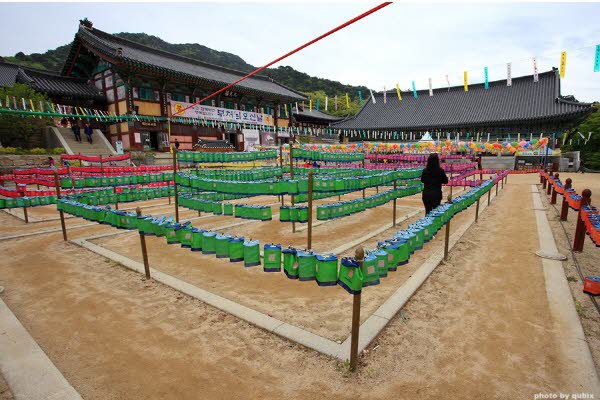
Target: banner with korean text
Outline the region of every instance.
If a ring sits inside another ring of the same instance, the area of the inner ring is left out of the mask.
[[[207,120],[211,120],[232,123],[240,123],[262,125],[273,125],[273,117],[266,114],[208,106],[202,105],[194,105],[184,102],[170,101],[171,115],[175,114],[179,117]]]

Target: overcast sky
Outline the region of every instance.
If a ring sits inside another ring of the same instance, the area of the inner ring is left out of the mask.
[[[568,51],[566,76],[562,83],[562,94],[574,94],[581,101],[600,100],[600,74],[593,71],[595,45],[600,43],[600,4],[564,4],[550,3],[483,5],[473,4],[430,4],[424,5],[395,3],[277,64],[289,65],[302,72],[351,84],[362,84],[376,90],[394,87],[397,81],[403,90],[409,89],[413,79],[419,89],[426,89],[431,76],[434,87],[446,87],[446,73],[453,85],[462,84],[463,70],[468,70],[470,83],[483,82],[483,68],[488,65],[490,80],[506,78],[506,62],[513,63],[513,76],[532,74],[532,57],[537,55],[540,72],[559,66],[560,50]],[[171,43],[199,43],[214,49],[236,54],[252,65],[260,66],[370,8],[374,3],[302,3],[286,4],[270,3],[128,4],[100,3],[36,4],[0,3],[0,55],[13,55],[17,52],[42,52],[70,42],[78,29],[78,19],[89,18],[96,28],[109,32],[142,32],[158,36]]]

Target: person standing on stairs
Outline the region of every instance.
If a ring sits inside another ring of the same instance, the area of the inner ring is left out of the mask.
[[[72,128],[71,128],[74,134],[75,138],[75,139],[77,142],[81,142],[81,136],[80,127],[76,119],[72,124]]]
[[[86,135],[87,139],[87,140],[90,144],[94,143],[92,141],[92,135],[93,131],[91,127],[90,123],[86,123],[85,126],[84,131]]]

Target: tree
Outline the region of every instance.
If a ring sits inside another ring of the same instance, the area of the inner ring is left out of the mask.
[[[43,117],[24,116],[13,114],[0,114],[0,143],[4,146],[31,148],[43,144],[41,132],[44,128],[52,123],[52,119]],[[35,108],[38,109],[40,100],[45,105],[48,100],[44,94],[37,92],[27,85],[17,83],[11,87],[0,87],[0,101],[5,102],[8,97],[9,103],[9,108],[13,108],[13,96],[15,98],[18,108],[22,109],[22,99],[25,99],[28,109],[30,108],[29,99],[33,102]],[[4,108],[8,105],[3,104]]]
[[[355,115],[360,110],[361,106],[357,93],[349,93],[350,99],[349,103],[350,107],[347,107],[345,93],[337,93],[337,105],[338,103],[337,112],[335,109],[335,94],[327,94],[322,90],[314,92],[305,92],[306,96],[312,99],[313,110],[316,110],[316,102],[318,98],[320,104],[319,111],[326,112],[331,115],[342,116]],[[328,110],[325,111],[325,98],[328,97]],[[309,102],[305,102],[306,111],[308,111]],[[363,105],[365,101],[364,94],[363,96]]]
[[[600,170],[600,104],[596,103],[597,110],[591,114],[582,122],[576,127],[567,132],[566,145],[561,147],[561,151],[580,151],[585,167],[594,170]],[[587,139],[589,137],[589,141],[582,139],[579,133]]]

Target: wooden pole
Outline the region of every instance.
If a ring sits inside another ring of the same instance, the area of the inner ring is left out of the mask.
[[[488,190],[488,206],[490,205],[491,197],[491,190],[492,189]]]
[[[480,200],[478,197],[476,205],[476,210],[475,221],[477,224],[478,220],[479,210],[480,204]]]
[[[64,212],[61,210],[59,210],[59,213],[61,224],[63,236],[64,241],[67,241],[67,234],[65,222],[64,217]],[[58,175],[56,171],[54,171],[55,188],[57,197],[57,199],[61,199],[61,195],[59,182]]]
[[[24,216],[24,220],[26,224],[29,222],[28,215],[27,207],[23,207]]]
[[[496,193],[495,194],[497,198],[498,195],[498,182],[496,182]]]
[[[179,222],[178,196],[178,192],[176,180],[177,168],[177,148],[174,146],[172,146],[173,163],[174,177],[174,194],[175,200],[174,198],[175,208],[175,216],[176,222]],[[169,188],[169,192],[170,194],[170,190]]]
[[[117,201],[116,199],[115,204],[115,209],[118,210],[119,210],[119,206],[118,197],[119,193],[117,193],[116,188],[117,187],[113,186],[113,193],[115,193]]]
[[[562,221],[567,221],[568,213],[568,204],[566,200],[566,191],[567,189],[571,189],[572,185],[572,180],[569,178],[567,178],[564,187],[565,191],[563,194],[560,219]]]
[[[350,365],[350,371],[354,372],[356,368],[358,356],[358,347],[360,323],[361,292],[353,295],[353,306],[352,319],[351,340]],[[364,258],[364,250],[361,246],[355,250],[355,258],[359,265],[358,268],[362,269],[363,262]]]
[[[308,175],[308,214],[307,245],[307,249],[312,249],[312,233],[313,211],[313,171],[311,170]]]
[[[100,157],[100,164],[101,174],[103,177],[104,173],[103,164],[103,160],[102,155],[98,156]]]
[[[446,224],[445,238],[444,253],[444,260],[447,260],[449,251],[449,245],[450,229],[450,225],[451,219],[449,219]],[[452,196],[451,193],[448,197],[448,202],[452,202]]]
[[[552,190],[551,195],[550,204],[556,204],[557,198],[557,194],[555,185],[552,185]],[[557,172],[555,175],[555,179],[557,180],[559,179],[559,175]]]
[[[586,233],[586,228],[581,216],[583,207],[591,204],[591,191],[588,189],[584,189],[581,196],[581,204],[577,219],[576,229],[573,246],[573,251],[582,252]]]
[[[395,191],[397,188],[397,182],[395,179],[394,184],[394,190],[393,209],[393,216],[392,214],[393,224],[392,224],[395,228],[396,224],[397,204],[397,201]]]
[[[293,144],[290,140],[290,149],[289,153],[290,161],[290,177],[293,181],[294,177],[293,167]],[[294,207],[295,196],[291,195],[291,206]],[[295,227],[295,223],[296,222],[292,221],[292,232],[294,233],[296,232]]]
[[[139,229],[139,233],[141,248],[143,259],[146,279],[151,279],[148,258],[147,249],[145,239],[145,233],[140,230]],[[138,219],[141,217],[142,213],[141,208],[137,206],[136,211],[136,212]]]
[[[548,184],[546,193],[548,196],[551,194],[552,186],[554,185],[552,185],[550,180],[548,180]]]

